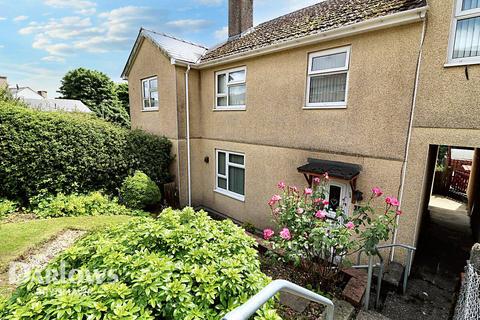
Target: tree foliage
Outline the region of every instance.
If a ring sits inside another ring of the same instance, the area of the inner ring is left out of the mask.
[[[105,74],[99,71],[82,68],[77,68],[66,73],[61,81],[61,85],[59,92],[63,98],[80,100],[86,105],[98,116],[108,121],[116,123],[123,126],[130,127],[130,121],[129,115],[122,104],[117,95],[117,85]]]
[[[117,96],[123,107],[126,110],[127,114],[130,114],[129,95],[128,87],[128,83],[120,83],[118,84],[117,85],[116,92]]]

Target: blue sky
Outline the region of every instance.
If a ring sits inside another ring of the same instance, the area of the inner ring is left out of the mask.
[[[47,90],[50,97],[55,97],[61,78],[68,70],[79,67],[96,69],[106,73],[115,81],[121,81],[119,77],[139,29],[141,26],[174,35],[209,47],[226,39],[227,27],[228,0],[119,0],[112,1],[98,0],[0,0],[0,75],[7,75],[10,85],[30,86],[35,90]],[[320,1],[320,0],[254,0],[254,23],[256,24]]]

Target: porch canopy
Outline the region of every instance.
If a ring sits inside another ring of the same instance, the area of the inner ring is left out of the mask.
[[[360,165],[342,162],[308,158],[308,163],[297,168],[298,172],[303,173],[309,185],[311,186],[314,177],[318,177],[323,176],[326,172],[331,177],[349,181],[351,186],[354,191],[355,189],[355,181],[362,169]]]

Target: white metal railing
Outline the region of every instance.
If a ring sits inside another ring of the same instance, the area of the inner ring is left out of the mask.
[[[274,280],[257,294],[250,298],[247,302],[226,314],[221,320],[247,320],[267,302],[271,298],[280,292],[286,292],[326,306],[326,320],[333,320],[334,312],[334,305],[331,300],[295,284],[285,280]]]

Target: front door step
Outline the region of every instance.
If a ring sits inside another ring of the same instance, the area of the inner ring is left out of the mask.
[[[404,267],[400,263],[394,262],[390,262],[385,271],[383,277],[383,281],[395,287],[400,287],[401,285],[402,278],[404,271]]]

